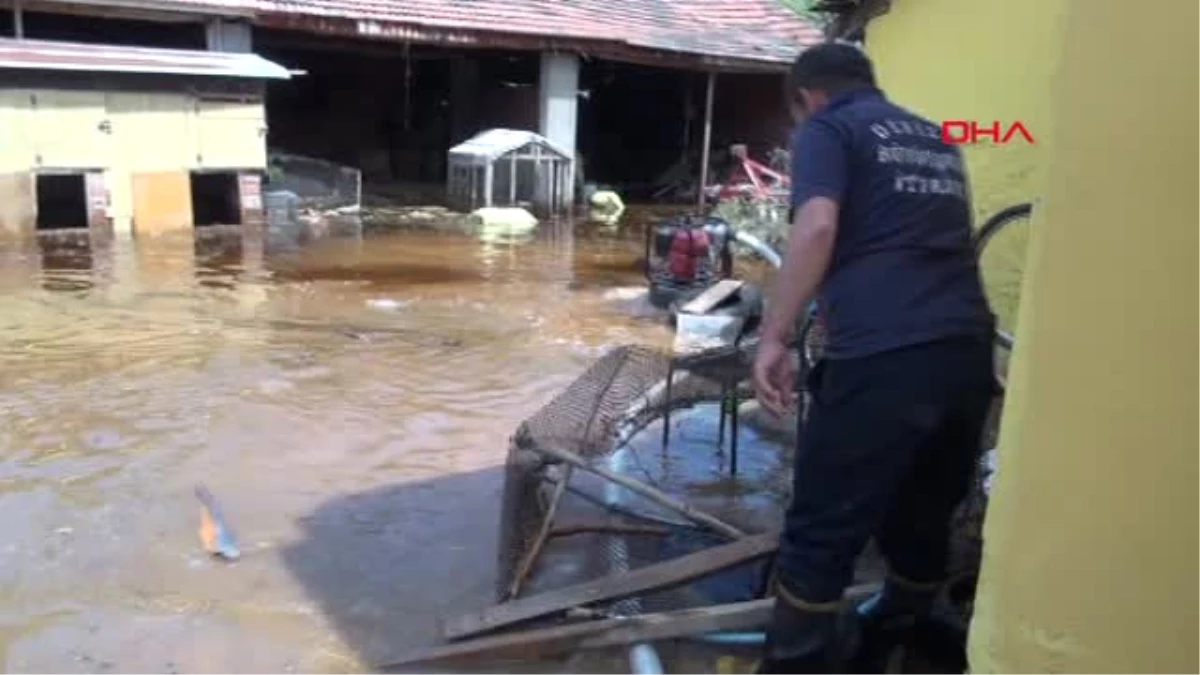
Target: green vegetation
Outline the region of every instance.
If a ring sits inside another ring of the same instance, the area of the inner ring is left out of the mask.
[[[737,230],[752,234],[780,251],[788,233],[788,224],[786,220],[787,209],[784,201],[770,200],[738,199],[724,199],[715,207],[713,214],[727,221]]]
[[[819,0],[779,0],[779,3],[786,8],[807,19],[822,27],[827,18],[825,14],[814,9],[819,4]]]
[[[804,15],[815,14],[813,7],[817,4],[817,0],[779,0],[780,4],[792,11]]]

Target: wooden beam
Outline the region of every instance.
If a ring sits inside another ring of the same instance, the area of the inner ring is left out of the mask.
[[[546,592],[443,621],[442,634],[447,640],[456,640],[530,620],[566,611],[574,607],[630,597],[649,590],[661,590],[681,585],[698,578],[773,554],[778,549],[778,534],[772,533],[746,537],[737,541],[641,568]]]
[[[669,528],[652,525],[640,525],[612,523],[581,523],[553,527],[547,535],[551,538],[559,538],[591,533],[608,534],[620,534],[658,536],[667,536],[670,532]]]
[[[510,601],[518,596],[526,579],[532,572],[537,562],[543,547],[548,538],[560,502],[569,483],[573,467],[567,466],[563,475],[556,484],[553,494],[542,523],[538,532],[519,564],[509,587],[507,597]]]
[[[380,667],[377,672],[411,672],[403,670],[417,664],[435,662],[446,663],[470,659],[505,660],[533,660],[562,655],[581,649],[594,649],[685,637],[725,631],[751,630],[761,628],[769,621],[775,600],[769,598],[744,602],[621,618],[605,619],[507,634],[422,650],[409,655],[396,662]],[[845,597],[848,602],[856,602],[876,591],[879,584],[866,584],[848,589]]]
[[[446,663],[468,659],[508,659],[535,660],[569,653],[578,649],[597,648],[719,631],[748,629],[763,625],[770,616],[773,600],[766,599],[741,603],[624,618],[607,619],[500,635],[417,651],[393,663],[381,666],[378,672],[408,672],[400,669],[423,663],[436,662]]]
[[[742,288],[744,284],[743,280],[729,279],[724,279],[706,289],[698,296],[680,308],[680,313],[697,314],[705,314]]]

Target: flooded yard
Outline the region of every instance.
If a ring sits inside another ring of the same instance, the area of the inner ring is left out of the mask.
[[[0,515],[6,530],[0,545],[0,662],[10,671],[100,672],[185,671],[355,672],[435,639],[437,617],[492,602],[502,470],[509,434],[607,347],[626,342],[668,345],[669,328],[635,316],[604,296],[612,288],[640,284],[641,233],[605,238],[545,224],[535,241],[519,245],[487,244],[467,238],[415,232],[329,240],[292,252],[266,253],[256,237],[233,229],[162,239],[100,241],[71,235],[0,249],[0,462]],[[195,484],[205,483],[220,501],[241,542],[243,557],[232,564],[212,559],[199,548]]]

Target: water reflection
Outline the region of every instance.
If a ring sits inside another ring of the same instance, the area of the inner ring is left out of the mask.
[[[250,228],[215,226],[210,226],[196,232],[193,255],[196,265],[194,269],[198,284],[203,287],[229,290],[235,288],[238,279],[244,271],[256,266],[254,261],[247,258],[247,253],[253,254],[253,238],[261,235],[261,230]]]
[[[666,326],[633,319],[603,295],[611,285],[640,285],[638,236],[594,238],[565,227],[545,228],[533,240],[505,245],[428,232],[325,240],[300,249],[272,253],[259,233],[238,230],[131,239],[73,233],[0,247],[0,442],[0,517],[7,525],[0,561],[0,651],[7,670],[59,672],[108,664],[118,671],[325,670],[357,667],[329,656],[353,651],[314,606],[310,591],[275,555],[321,524],[300,522],[329,503],[344,503],[333,517],[355,524],[354,495],[382,488],[403,494],[403,501],[374,504],[405,545],[405,570],[371,559],[339,559],[364,578],[386,580],[391,604],[407,611],[378,617],[368,597],[344,597],[347,620],[383,627],[412,645],[431,638],[432,618],[450,601],[464,607],[488,601],[491,587],[460,579],[455,593],[429,590],[429,580],[444,578],[448,560],[491,562],[498,496],[475,481],[450,478],[495,470],[515,425],[564,387],[598,353],[619,342],[669,343]],[[246,556],[234,566],[215,566],[196,546],[192,485],[209,484],[243,538]]]
[[[42,233],[30,242],[30,247],[37,249],[40,260],[41,284],[43,289],[50,292],[85,293],[95,286],[107,283],[112,264],[113,240],[111,234],[100,230],[60,230]]]

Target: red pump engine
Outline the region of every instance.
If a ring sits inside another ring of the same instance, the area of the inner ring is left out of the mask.
[[[696,273],[708,258],[710,253],[710,243],[708,233],[702,228],[689,228],[679,228],[673,235],[667,257],[667,269],[675,280],[685,283],[695,281]]]

